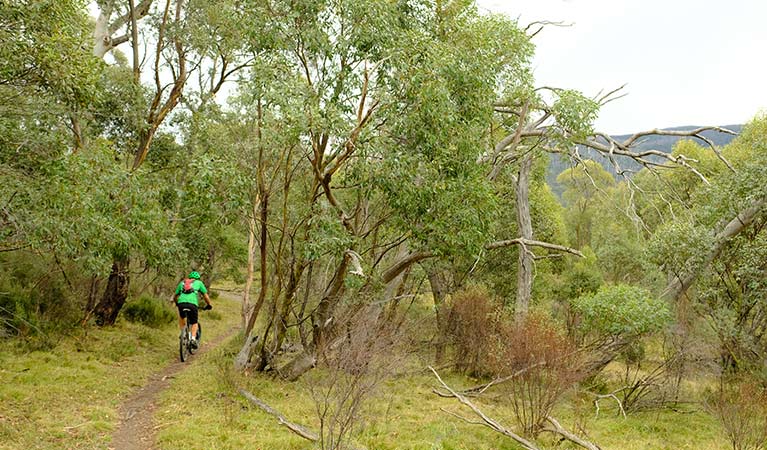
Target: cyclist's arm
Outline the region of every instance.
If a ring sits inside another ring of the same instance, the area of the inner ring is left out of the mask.
[[[203,297],[207,305],[211,305],[210,298],[207,292],[203,294]]]
[[[177,304],[177,301],[180,296],[181,292],[181,284],[179,284],[176,289],[172,298],[171,302],[175,304]]]

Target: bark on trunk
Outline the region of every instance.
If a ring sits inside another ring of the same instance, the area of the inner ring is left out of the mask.
[[[445,307],[445,302],[447,294],[447,273],[438,269],[432,269],[427,272],[434,303],[437,333],[436,340],[435,356],[436,364],[441,364],[444,358],[447,334],[447,321]]]
[[[96,22],[93,35],[93,42],[94,46],[93,51],[94,56],[102,59],[112,47],[111,38],[109,31],[109,18],[111,14],[111,8],[107,7],[101,10]]]
[[[115,259],[112,268],[103,297],[95,309],[94,313],[98,325],[113,325],[119,313],[127,298],[129,285],[129,259],[126,257]]]
[[[529,180],[533,159],[532,152],[523,157],[518,174],[516,188],[516,205],[517,221],[521,237],[528,240],[532,240],[533,234],[530,211],[529,196]],[[524,244],[519,247],[518,260],[517,291],[515,309],[515,316],[517,320],[523,320],[527,315],[532,292],[533,270],[533,255]]]
[[[245,343],[239,352],[235,359],[234,366],[235,370],[240,371],[244,370],[252,366],[252,357],[258,343],[259,337],[257,336],[248,336]]]
[[[259,248],[260,254],[260,288],[258,298],[248,319],[245,335],[249,336],[252,331],[259,314],[261,308],[265,300],[267,288],[267,227],[268,205],[268,196],[266,195],[261,199],[260,206],[260,218],[261,224]]]
[[[258,209],[257,202],[253,209],[253,215],[248,220],[248,250],[247,271],[243,296],[241,318],[242,328],[245,330],[248,322],[248,316],[250,312],[250,292],[253,282],[257,239],[256,235],[257,225],[255,217]]]

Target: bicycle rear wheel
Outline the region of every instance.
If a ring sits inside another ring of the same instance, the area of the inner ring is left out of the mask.
[[[189,334],[188,327],[183,330],[182,334],[179,339],[179,354],[181,362],[185,362],[190,354]]]

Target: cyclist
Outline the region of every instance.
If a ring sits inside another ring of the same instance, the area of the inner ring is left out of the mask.
[[[210,310],[212,307],[207,291],[206,287],[200,279],[200,275],[196,270],[189,273],[188,277],[180,282],[177,287],[173,299],[177,306],[179,311],[179,326],[182,334],[185,326],[185,319],[188,319],[191,327],[191,344],[194,348],[198,347],[197,337],[198,323],[198,294],[202,294],[206,303],[205,310]]]

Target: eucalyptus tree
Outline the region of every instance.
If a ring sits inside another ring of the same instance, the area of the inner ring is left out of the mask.
[[[557,178],[557,182],[565,187],[562,197],[568,209],[567,219],[571,229],[575,234],[572,240],[574,246],[579,249],[592,244],[591,233],[592,218],[599,207],[597,196],[616,183],[614,179],[601,165],[593,161],[585,161],[584,164],[564,170]]]
[[[130,185],[131,179],[149,176],[141,170],[147,160],[151,149],[164,147],[153,144],[183,100],[192,116],[209,105],[227,81],[251,62],[240,50],[247,41],[242,32],[252,16],[237,2],[209,2],[193,0],[124,2],[104,0],[98,2],[100,13],[95,25],[93,54],[103,58],[111,51],[118,63],[125,59],[115,50],[123,43],[130,43],[132,84],[135,92],[140,93],[136,102],[137,120],[115,122],[109,132],[124,137],[118,141],[125,146],[114,149],[129,176],[125,182]],[[113,264],[105,292],[95,311],[98,321],[107,324],[113,323],[126,299],[128,291],[131,253],[143,254],[142,241],[134,239],[125,245],[114,247]],[[210,266],[215,254],[210,252],[210,257],[200,263]],[[188,165],[189,171],[202,171],[200,166]],[[126,206],[120,213],[128,214],[131,206]],[[171,218],[180,230],[179,218]],[[168,128],[168,135],[177,134],[172,128]]]
[[[767,119],[758,117],[745,127],[741,135],[723,149],[722,153],[731,163],[732,170],[719,170],[708,177],[710,184],[700,183],[691,193],[688,211],[662,224],[653,235],[651,250],[654,259],[669,275],[670,280],[664,293],[668,299],[676,300],[685,295],[698,312],[716,333],[720,342],[723,367],[728,370],[754,369],[760,370],[767,352],[764,292],[764,250],[765,198],[763,165]],[[697,287],[692,293],[688,291],[697,280]]]
[[[286,276],[270,276],[270,280],[283,280],[279,286],[261,286],[260,299],[268,292],[266,325],[251,334],[260,336],[259,367],[266,367],[280,348],[291,316],[294,326],[311,321],[312,331],[300,356],[282,370],[289,379],[313,365],[318,348],[328,343],[339,324],[335,323],[342,308],[362,311],[371,298],[379,298],[378,305],[395,305],[403,292],[409,270],[420,260],[481,252],[486,243],[489,218],[495,205],[491,184],[476,160],[488,139],[498,81],[524,71],[532,46],[512,21],[497,16],[480,16],[470,2],[423,3],[413,2],[398,4],[372,0],[365,2],[308,2],[301,6],[271,2],[269,10],[275,22],[285,19],[274,39],[285,47],[276,53],[285,66],[283,79],[299,84],[292,91],[302,109],[286,107],[263,109],[276,101],[266,97],[261,104],[263,114],[298,125],[295,168],[288,173],[307,173],[311,178],[290,189],[303,206],[290,202],[292,213],[286,216],[295,226],[274,225],[270,240],[281,252],[269,260],[273,270],[286,270]],[[297,292],[303,284],[305,297],[297,304]],[[286,206],[278,206],[277,218],[286,214]],[[247,341],[243,361],[250,359]]]

